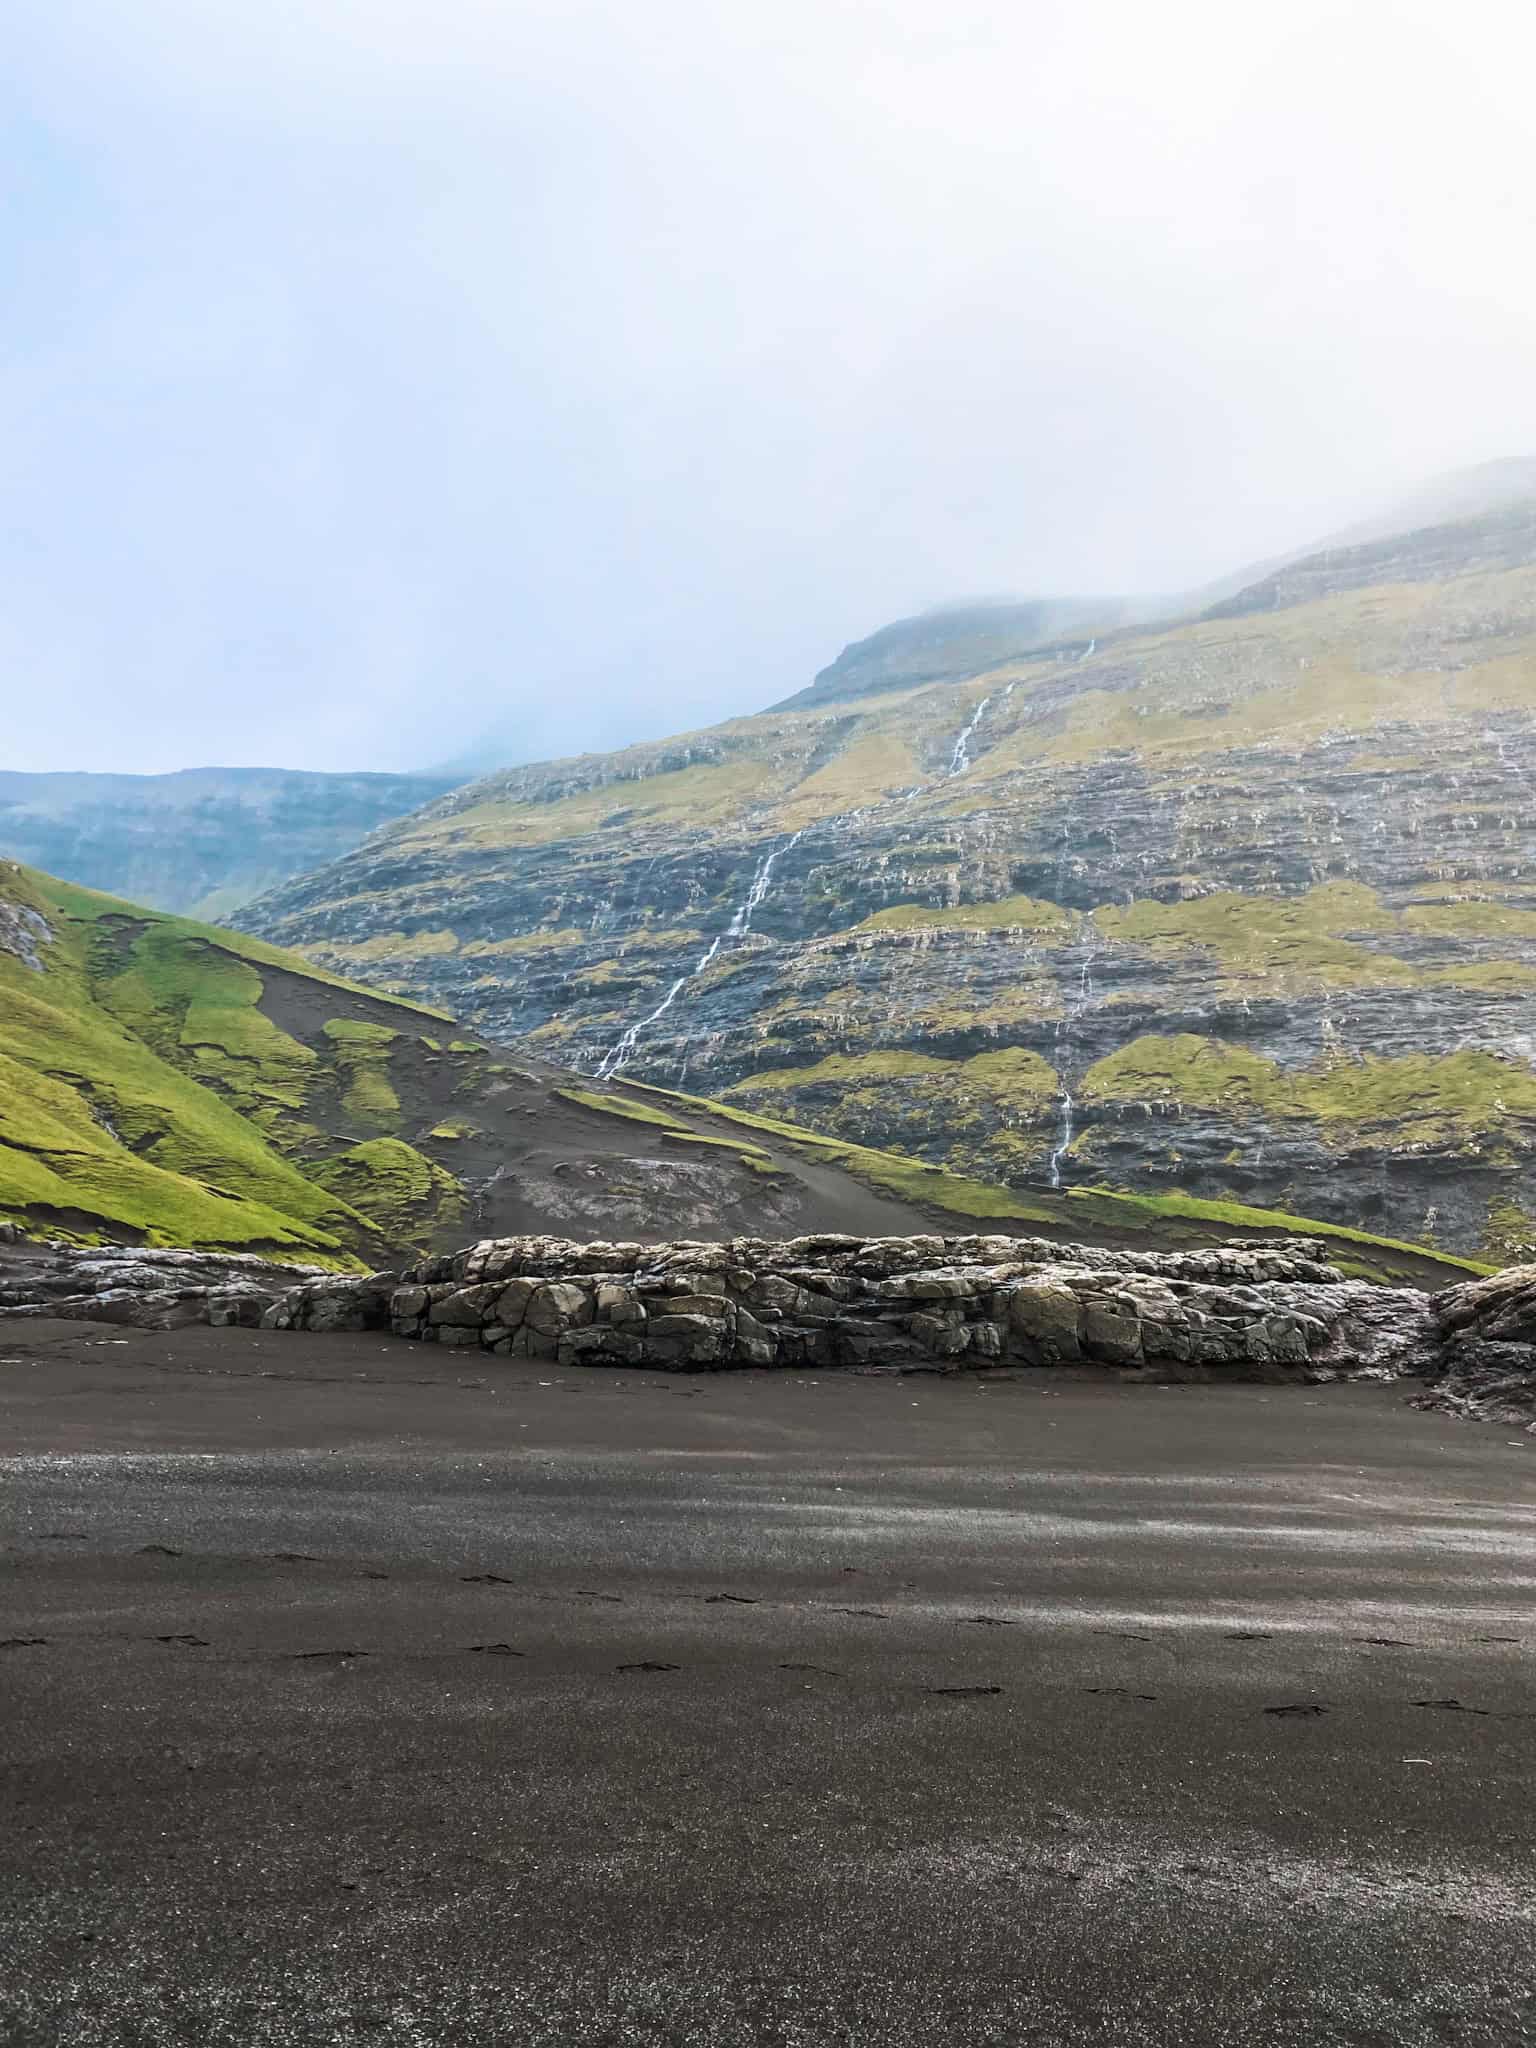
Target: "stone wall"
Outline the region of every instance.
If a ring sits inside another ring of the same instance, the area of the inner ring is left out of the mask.
[[[1152,1377],[1331,1377],[1364,1372],[1434,1374],[1448,1364],[1447,1333],[1466,1297],[1482,1319],[1457,1342],[1507,1333],[1511,1301],[1525,1314],[1531,1293],[1479,1285],[1438,1297],[1343,1279],[1312,1239],[1154,1255],[996,1236],[871,1238],[827,1236],[648,1245],[524,1237],[484,1241],[402,1273],[343,1276],[228,1254],[0,1244],[0,1317],[68,1317],[158,1329],[198,1323],[313,1332],[374,1330],[523,1360],[687,1369],[758,1367],[951,1372],[1006,1366],[1070,1366]]]
[[[403,1337],[570,1365],[586,1363],[695,1368],[755,1366],[950,1371],[1000,1365],[1089,1365],[1174,1377],[1214,1370],[1240,1373],[1335,1372],[1382,1360],[1420,1333],[1427,1310],[1423,1294],[1344,1280],[1314,1239],[1166,1254],[1134,1253],[1003,1237],[865,1239],[828,1235],[777,1242],[750,1239],[650,1246],[526,1237],[487,1241],[409,1270],[390,1300],[390,1326]]]

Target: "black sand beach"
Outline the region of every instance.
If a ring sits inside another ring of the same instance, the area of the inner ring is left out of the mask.
[[[1536,1445],[1406,1407],[1400,1386],[1125,1388],[1027,1372],[988,1379],[560,1372],[386,1341],[191,1329],[162,1335],[37,1322],[0,1328],[7,1489],[2,2039],[9,2044],[687,2044],[687,2048],[1073,2044],[1503,2048],[1536,2035]]]

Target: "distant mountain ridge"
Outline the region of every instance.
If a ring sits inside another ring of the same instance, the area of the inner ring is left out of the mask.
[[[1318,540],[1180,594],[1088,597],[1000,598],[940,604],[886,625],[848,646],[803,689],[767,708],[772,711],[805,708],[944,681],[962,681],[1024,654],[1082,653],[1123,629],[1167,621],[1251,610],[1298,599],[1278,593],[1341,585],[1350,559],[1370,581],[1371,547],[1475,521],[1486,527],[1488,567],[1524,560],[1522,527],[1536,514],[1536,458],[1505,458],[1451,473],[1389,497],[1371,514]],[[1450,552],[1448,573],[1467,573],[1464,534]],[[1428,561],[1404,567],[1409,576],[1435,573]]]
[[[283,769],[214,767],[153,775],[0,771],[0,855],[165,910],[204,916],[224,915],[290,877],[338,858],[383,824],[409,813],[455,786],[451,775],[377,773],[325,773]]]

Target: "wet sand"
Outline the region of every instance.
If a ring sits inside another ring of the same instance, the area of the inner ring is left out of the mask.
[[[6,1520],[0,2038],[9,2044],[688,2044],[688,2048],[1344,2044],[1492,2048],[1536,2038],[1536,1446],[1406,1407],[1401,1388],[1121,1387],[1036,1375],[958,1380],[569,1371],[453,1357],[385,1340],[0,1324]]]

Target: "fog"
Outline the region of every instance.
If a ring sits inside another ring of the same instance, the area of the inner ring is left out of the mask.
[[[508,760],[621,743],[757,708],[800,686],[848,640],[928,603],[977,594],[1181,589],[1319,533],[1433,471],[1536,448],[1536,278],[1528,100],[1536,24],[1502,0],[1304,0],[1280,10],[1168,0],[430,0],[12,0],[4,72],[0,580],[1,767],[159,770],[215,761],[333,768],[432,766],[494,731]]]

